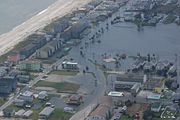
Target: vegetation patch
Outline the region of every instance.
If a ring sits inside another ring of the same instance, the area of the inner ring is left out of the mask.
[[[76,92],[80,87],[80,85],[72,83],[64,82],[58,82],[60,83],[56,82],[52,82],[44,81],[40,81],[34,86],[37,87],[50,87],[54,88],[59,92]]]
[[[133,120],[133,117],[126,115],[122,115],[120,119],[121,120]]]
[[[49,74],[61,75],[70,76],[75,76],[80,72],[78,71],[69,71],[63,70],[59,70],[57,71],[53,71]]]
[[[72,114],[68,113],[65,112],[61,109],[56,108],[53,113],[50,117],[49,120],[69,120],[71,118]]]

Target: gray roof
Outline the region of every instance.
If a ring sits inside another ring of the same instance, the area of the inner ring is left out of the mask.
[[[50,115],[54,110],[55,109],[51,107],[47,107],[43,109],[39,114],[39,115],[46,116],[50,116]]]
[[[26,111],[23,115],[23,116],[28,117],[32,115],[33,111],[31,110]]]
[[[25,112],[25,110],[23,109],[21,109],[15,113],[15,116],[22,116]]]

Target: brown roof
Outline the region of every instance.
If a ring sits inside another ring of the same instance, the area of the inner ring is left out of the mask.
[[[106,119],[107,112],[108,112],[110,108],[106,106],[102,105],[100,105],[89,115],[92,116],[98,116],[105,117]]]
[[[89,115],[92,116],[99,116],[106,117],[106,116],[108,112],[112,106],[113,105],[112,102],[112,98],[108,96],[105,96],[101,98],[101,102],[97,108]]]
[[[113,102],[112,103],[112,98],[109,96],[103,96],[101,99],[101,103],[99,104],[104,105],[110,107],[111,107]]]

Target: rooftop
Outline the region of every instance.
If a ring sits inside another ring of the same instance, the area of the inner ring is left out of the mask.
[[[123,92],[120,92],[113,91],[109,92],[108,96],[117,97],[122,97],[123,96]]]
[[[55,109],[51,107],[47,107],[43,109],[39,114],[40,115],[45,116],[49,116],[54,110]]]
[[[28,97],[33,95],[33,92],[29,91],[25,91],[22,95],[23,96],[27,96]]]

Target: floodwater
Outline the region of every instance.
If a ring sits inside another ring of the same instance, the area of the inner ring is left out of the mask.
[[[135,55],[139,53],[143,55],[147,55],[148,53],[152,54],[156,54],[156,55],[161,57],[168,58],[174,57],[175,54],[179,54],[180,52],[180,26],[178,26],[174,24],[164,25],[165,24],[160,24],[155,27],[144,27],[144,31],[138,31],[136,26],[134,24],[128,23],[119,23],[114,25],[110,25],[108,30],[100,37],[101,43],[96,45],[91,45],[90,51],[96,53],[98,52],[99,54],[106,53],[125,53],[131,55]]]
[[[47,8],[57,0],[0,0],[0,35],[4,33],[8,32],[14,28],[15,27],[21,24],[35,15]]]

